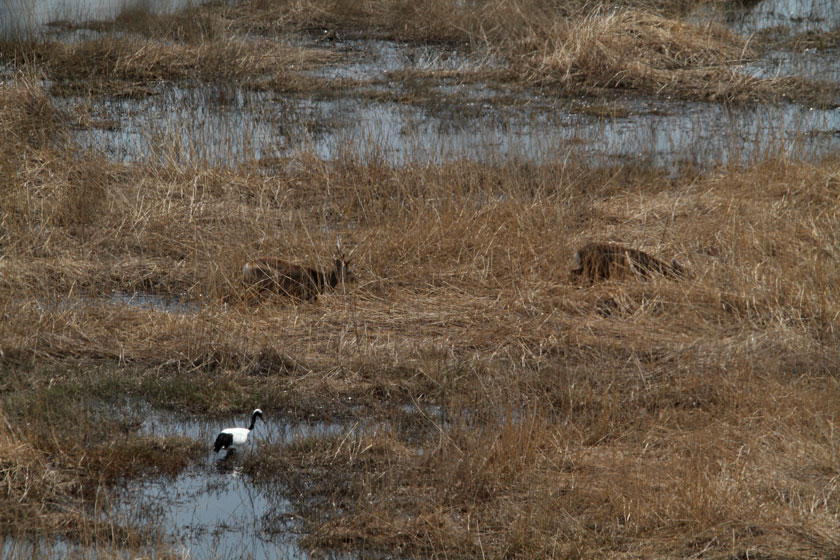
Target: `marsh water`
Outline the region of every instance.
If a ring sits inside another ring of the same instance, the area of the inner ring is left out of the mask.
[[[131,481],[118,497],[116,520],[129,524],[165,526],[172,549],[182,556],[190,558],[250,558],[254,559],[301,558],[308,556],[297,546],[298,538],[293,510],[286,499],[266,486],[255,484],[243,471],[242,462],[249,454],[258,453],[261,445],[287,443],[299,438],[338,435],[350,436],[359,428],[357,424],[313,422],[288,423],[266,414],[265,421],[258,421],[247,445],[234,451],[212,452],[212,442],[221,429],[235,425],[245,426],[249,418],[212,419],[184,416],[135,405],[134,412],[142,417],[141,432],[148,435],[168,436],[183,436],[207,443],[207,453],[204,458],[176,476]]]
[[[80,131],[83,144],[103,150],[115,160],[138,161],[157,156],[227,165],[256,160],[270,161],[307,151],[329,160],[349,153],[378,158],[397,164],[429,161],[440,162],[463,157],[486,161],[510,158],[536,162],[574,156],[607,165],[633,159],[672,169],[688,163],[703,167],[732,160],[744,162],[765,157],[768,151],[783,151],[797,157],[821,157],[840,146],[840,110],[788,105],[729,108],[718,104],[681,102],[664,103],[657,99],[630,98],[611,101],[606,110],[623,114],[619,117],[603,118],[588,114],[600,109],[598,101],[584,101],[570,108],[567,102],[538,97],[524,101],[492,88],[465,87],[455,95],[438,87],[437,97],[422,104],[404,104],[349,97],[338,99],[277,99],[275,95],[232,86],[203,86],[189,89],[169,88],[143,100],[109,100],[99,107],[101,121],[119,124],[111,128]],[[155,152],[160,144],[181,147],[175,154]],[[755,67],[755,75],[774,71]]]
[[[688,163],[702,169],[723,162],[749,162],[777,152],[798,158],[818,158],[840,147],[840,110],[788,103],[731,107],[720,104],[640,97],[561,99],[534,89],[525,89],[492,82],[464,84],[452,78],[434,78],[438,71],[470,72],[499,64],[491,59],[479,58],[438,46],[407,44],[391,41],[335,37],[326,42],[317,32],[290,37],[289,43],[332,51],[337,60],[306,72],[316,78],[349,80],[353,86],[306,95],[259,90],[237,82],[178,84],[162,82],[138,98],[56,98],[64,108],[86,106],[97,125],[77,131],[82,143],[119,161],[143,161],[158,158],[188,163],[234,166],[244,162],[281,162],[303,150],[329,160],[350,154],[396,164],[469,158],[485,161],[514,158],[534,162],[580,158],[598,164],[618,164],[632,159],[676,171]],[[763,0],[749,9],[729,14],[722,23],[745,35],[780,26],[792,31],[835,29],[840,23],[840,4],[826,0]],[[737,70],[754,77],[796,76],[840,84],[840,50],[770,53],[758,62]],[[55,4],[58,0],[30,1],[31,23],[46,22],[42,14],[56,8],[62,20],[72,16],[66,4]],[[90,5],[94,17],[114,11],[110,1]],[[417,80],[395,80],[395,72],[415,72]],[[175,0],[158,4],[159,11],[170,11],[181,5]],[[11,25],[13,10],[8,7],[0,19]]]
[[[262,446],[287,444],[305,438],[337,437],[349,440],[360,434],[394,429],[390,420],[333,422],[313,421],[288,421],[267,414],[257,422],[246,445],[231,451],[213,452],[212,443],[222,429],[233,426],[245,426],[248,421],[247,414],[240,418],[210,418],[184,415],[155,409],[142,403],[130,402],[124,406],[123,414],[141,419],[140,432],[145,435],[168,437],[181,436],[207,443],[207,452],[203,458],[174,477],[149,478],[129,481],[124,489],[115,495],[117,501],[110,520],[131,526],[166,527],[168,543],[176,553],[187,558],[230,558],[266,559],[309,558],[308,553],[299,547],[300,536],[299,525],[292,506],[275,484],[258,484],[244,472],[243,462],[249,455],[259,453]],[[444,421],[440,407],[402,406],[394,416],[405,418],[416,414]],[[340,554],[326,555],[319,553],[318,558],[348,558]]]
[[[513,157],[528,161],[581,157],[606,164],[641,160],[673,171],[686,164],[705,167],[724,162],[746,162],[775,151],[802,158],[817,158],[840,148],[840,110],[789,104],[731,107],[718,104],[638,97],[569,100],[492,83],[466,85],[446,80],[425,84],[420,96],[392,77],[394,71],[467,70],[489,62],[434,46],[420,46],[381,40],[338,39],[328,42],[308,34],[295,39],[340,53],[338,61],[311,71],[316,78],[353,80],[365,85],[337,96],[284,94],[255,90],[236,83],[180,85],[161,83],[149,95],[138,98],[55,98],[68,110],[86,103],[100,126],[77,130],[82,143],[121,161],[144,161],[154,157],[233,166],[244,162],[281,160],[307,150],[329,160],[351,153],[399,164],[417,161],[442,161],[465,157],[486,161]],[[286,499],[257,485],[242,472],[241,459],[268,443],[286,443],[301,437],[325,437],[357,431],[358,425],[338,423],[291,423],[270,419],[256,426],[252,443],[237,453],[213,455],[210,445],[220,428],[246,423],[247,418],[191,418],[145,409],[142,433],[185,436],[207,444],[207,456],[176,477],[131,481],[119,495],[116,512],[130,522],[165,526],[174,551],[189,558],[307,558],[299,543],[293,511]],[[746,34],[782,25],[798,33],[804,30],[836,30],[840,24],[840,2],[829,0],[765,0],[720,22]],[[10,0],[0,6],[0,26],[6,34],[21,28],[38,29],[54,19],[108,18],[127,5],[123,1],[91,3],[89,11],[69,2]],[[801,76],[840,84],[840,48],[832,51],[776,52],[739,71],[756,77]],[[188,313],[194,308],[146,294],[113,294],[104,304],[148,307],[154,311]],[[160,10],[174,10],[181,4],[159,3]],[[177,146],[174,152],[161,153],[160,146]]]
[[[288,158],[303,150],[329,160],[346,154],[383,159],[391,163],[440,162],[462,157],[485,161],[513,158],[535,162],[576,157],[607,165],[634,160],[674,170],[688,164],[704,168],[722,162],[748,162],[778,151],[799,158],[818,158],[840,147],[840,110],[790,104],[729,107],[720,104],[631,97],[606,100],[592,99],[566,100],[494,84],[460,85],[445,82],[423,86],[421,95],[388,78],[393,71],[467,70],[478,62],[434,47],[398,44],[390,41],[349,40],[332,42],[332,47],[342,53],[342,62],[312,71],[316,76],[364,79],[365,87],[341,97],[293,96],[254,90],[234,84],[161,87],[157,94],[140,99],[112,99],[98,105],[96,117],[109,126],[80,131],[81,142],[119,160],[140,161],[156,157],[224,165]],[[798,75],[840,83],[840,56],[779,52],[741,71],[757,77]],[[176,153],[155,151],[159,145],[178,146]],[[82,101],[70,98],[67,105]],[[379,100],[401,98],[411,101]]]

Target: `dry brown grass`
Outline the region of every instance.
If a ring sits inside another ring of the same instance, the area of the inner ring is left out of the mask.
[[[249,396],[268,394],[275,408],[299,398],[300,407],[440,403],[450,417],[429,416],[410,436],[395,428],[265,450],[249,467],[256,477],[282,471],[312,547],[402,551],[424,555],[515,557],[740,556],[830,557],[838,554],[838,368],[840,160],[806,163],[771,156],[761,163],[672,178],[647,168],[591,169],[581,162],[481,165],[470,161],[399,167],[347,158],[331,163],[307,155],[270,169],[190,167],[162,157],[157,164],[116,164],[74,147],[62,130],[74,117],[57,112],[32,76],[20,76],[0,93],[0,200],[0,366],[4,373],[3,395],[18,393],[7,377],[22,369],[41,390],[49,381],[29,371],[40,366],[97,366],[153,372],[157,386],[179,379],[201,383],[206,394],[185,394],[179,405],[190,409],[237,383],[241,392],[217,406],[234,408]],[[57,461],[71,444],[42,437],[56,424],[46,421],[43,431],[22,431],[7,421],[0,447],[8,501],[24,504],[10,515],[27,517],[37,505],[76,492],[72,453]],[[306,265],[328,265],[338,237],[353,255],[356,283],[301,305],[278,297],[255,302],[240,281],[240,267],[251,255],[272,253]],[[686,280],[617,281],[584,288],[567,281],[573,249],[592,239],[618,241],[685,264],[693,273]],[[136,474],[160,462],[162,453],[143,459],[136,442],[97,432],[97,464]],[[180,314],[102,302],[112,291],[176,296],[199,306]],[[24,500],[26,480],[40,481],[31,501]],[[178,447],[188,457],[190,441]]]
[[[615,90],[732,103],[791,100],[817,104],[837,103],[837,87],[798,78],[756,79],[742,68],[757,58],[761,40],[738,36],[719,26],[698,26],[685,17],[699,5],[725,6],[734,2],[664,2],[638,1],[592,4],[587,2],[501,1],[462,4],[449,0],[428,0],[420,3],[402,0],[368,3],[314,0],[278,3],[255,0],[229,6],[214,4],[164,16],[132,11],[110,22],[88,22],[81,25],[102,33],[99,38],[75,42],[8,41],[0,49],[3,60],[33,64],[55,83],[53,92],[144,96],[158,80],[239,80],[252,87],[325,94],[350,82],[314,78],[305,71],[341,57],[335,49],[297,45],[289,38],[312,31],[322,35],[324,31],[357,38],[388,38],[400,41],[442,43],[483,55],[488,63],[459,74],[461,81],[502,80],[552,90],[562,95],[599,94]]]
[[[542,1],[466,3],[437,0],[421,2],[390,1],[365,4],[346,2],[319,2],[266,3],[256,0],[237,5],[228,15],[239,25],[272,33],[289,28],[337,30],[364,36],[373,28],[393,39],[448,44],[489,52],[505,64],[506,78],[532,85],[557,88],[567,94],[594,93],[615,89],[685,98],[733,102],[779,100],[784,98],[818,103],[836,101],[837,89],[797,79],[758,79],[742,71],[740,67],[758,57],[757,45],[718,26],[699,26],[684,18],[701,5],[713,9],[730,9],[739,2],[729,1],[709,2],[637,1],[600,3],[576,2],[551,3]]]
[[[837,446],[823,430],[827,424],[812,425],[815,388],[794,388],[793,393],[805,396],[810,412],[795,420],[785,405],[773,411],[772,402],[746,403],[739,420],[721,413],[729,407],[711,403],[672,403],[663,398],[662,408],[635,420],[623,418],[626,405],[613,396],[588,395],[603,416],[594,427],[587,417],[569,414],[556,421],[546,421],[545,410],[529,411],[524,418],[502,418],[493,429],[455,428],[419,449],[410,448],[386,434],[352,440],[305,455],[304,476],[317,481],[313,493],[326,493],[351,511],[316,525],[307,541],[326,547],[364,546],[385,549],[395,544],[408,553],[501,557],[568,556],[689,556],[702,551],[713,557],[746,554],[801,557],[836,555],[836,498]],[[721,374],[690,388],[752,387],[768,379],[747,379]],[[354,473],[342,488],[323,469]],[[604,426],[606,440],[589,438],[598,424]],[[821,394],[818,415],[834,408]],[[341,488],[342,495],[316,485],[323,480],[327,488]]]
[[[618,9],[640,10],[670,17],[684,16],[701,6],[717,9],[736,5],[742,0],[620,0],[595,4],[586,0],[573,0],[560,3],[541,0],[531,0],[512,2],[499,1],[462,3],[449,0],[424,0],[420,1],[392,0],[362,3],[343,0],[298,0],[291,2],[275,2],[268,0],[251,0],[235,4],[226,10],[226,15],[237,25],[242,25],[268,33],[291,28],[306,30],[336,29],[353,35],[374,33],[402,40],[464,44],[496,40],[521,33],[521,23],[537,21],[542,18],[579,18],[597,8],[607,11]]]
[[[71,510],[64,510],[81,490],[80,481],[61,469],[50,464],[48,457],[36,449],[23,438],[16,434],[4,414],[0,435],[0,446],[3,450],[0,459],[0,478],[4,489],[2,514],[2,526],[9,530],[32,526],[34,521],[38,520],[45,525],[59,527],[71,524],[79,517]]]
[[[392,432],[336,439],[324,445],[297,444],[260,460],[291,473],[290,488],[307,507],[324,499],[335,506],[309,526],[308,545],[335,548],[397,549],[408,554],[503,557],[661,557],[765,555],[795,558],[836,555],[836,497],[837,447],[821,414],[835,410],[836,386],[826,393],[824,383],[785,383],[783,389],[773,376],[705,372],[641,386],[639,382],[611,375],[608,395],[594,387],[570,391],[569,400],[579,405],[579,410],[547,409],[538,404],[521,412],[501,412],[494,427],[477,430],[468,420],[433,435],[421,446],[409,445]],[[785,394],[785,400],[755,398],[757,385],[766,387],[770,395]],[[634,385],[641,403],[622,390]],[[697,397],[695,402],[679,402],[676,395]]]
[[[7,56],[19,60],[25,60],[36,67],[48,78],[55,81],[54,90],[124,95],[153,86],[161,80],[215,80],[232,79],[283,84],[283,89],[290,91],[313,89],[318,81],[313,78],[300,75],[300,71],[336,58],[336,54],[324,50],[286,45],[280,42],[260,39],[250,40],[234,37],[228,37],[202,43],[162,43],[159,38],[152,39],[140,38],[129,35],[119,35],[73,43],[16,43],[9,46]]]
[[[3,489],[0,493],[0,539],[10,537],[23,542],[28,538],[49,540],[58,537],[85,547],[96,547],[100,550],[129,550],[135,546],[145,546],[161,535],[152,530],[127,527],[108,521],[107,506],[102,500],[102,484],[111,485],[132,476],[177,473],[204,450],[204,446],[184,438],[129,437],[114,419],[103,421],[86,416],[76,397],[69,406],[58,390],[50,397],[50,389],[42,389],[28,397],[29,403],[39,403],[29,409],[9,411],[21,400],[3,396],[4,406],[0,410],[0,479]],[[14,382],[6,369],[4,377],[5,393]]]
[[[832,88],[823,86],[815,93],[814,85],[798,79],[758,79],[744,72],[741,66],[757,58],[757,49],[746,39],[717,26],[702,27],[677,19],[639,10],[603,10],[572,19],[548,18],[532,18],[521,26],[526,30],[512,42],[505,42],[499,51],[509,53],[513,61],[510,68],[528,83],[556,85],[573,92],[593,93],[602,90],[620,89],[679,98],[734,102],[782,99],[829,99]]]

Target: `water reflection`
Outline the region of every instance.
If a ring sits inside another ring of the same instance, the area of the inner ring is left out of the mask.
[[[333,45],[337,51],[346,54],[339,64],[331,64],[305,72],[316,77],[333,78],[345,78],[362,81],[389,81],[389,73],[408,69],[423,71],[460,71],[467,72],[500,64],[492,57],[475,58],[463,53],[429,45],[402,43],[393,41],[372,39],[374,40],[348,40],[338,41]]]
[[[840,83],[840,49],[834,49],[818,51],[814,49],[809,49],[804,52],[774,51],[768,54],[755,64],[750,65],[743,69],[746,73],[758,78],[771,78],[799,76],[810,80],[834,83]]]
[[[166,436],[178,435],[199,441],[207,441],[208,460],[212,460],[214,455],[212,449],[213,442],[217,434],[223,429],[235,426],[247,426],[249,419],[248,411],[239,417],[227,418],[211,418],[195,416],[186,416],[161,410],[156,410],[141,404],[136,404],[129,407],[129,412],[141,419],[141,432],[149,435]],[[317,436],[321,437],[344,433],[355,428],[355,424],[347,424],[339,422],[304,422],[292,423],[279,421],[266,414],[261,421],[257,422],[247,444],[238,450],[238,454],[257,451],[260,444],[284,444],[300,438]],[[216,457],[221,457],[225,454],[221,452]]]
[[[122,305],[154,311],[162,311],[172,313],[195,313],[201,308],[197,304],[186,302],[175,296],[162,296],[157,294],[113,292],[105,299],[105,303],[116,305]]]
[[[833,0],[762,0],[748,9],[739,9],[728,13],[727,24],[736,32],[747,36],[766,30],[775,30],[792,35],[802,34],[807,32],[820,33],[839,30],[840,26],[840,2]],[[840,83],[840,50],[836,47],[829,49],[809,49],[802,52],[794,52],[789,50],[773,51],[764,56],[762,60],[744,70],[751,75],[760,78],[800,76],[807,79],[830,82],[835,84]]]
[[[674,169],[688,160],[702,167],[728,161],[748,161],[772,151],[784,151],[795,157],[817,158],[840,148],[840,139],[834,133],[840,129],[840,111],[788,104],[730,109],[715,103],[690,103],[650,99],[618,101],[628,116],[609,119],[588,116],[557,101],[536,98],[528,107],[498,106],[464,92],[463,98],[435,106],[372,101],[350,97],[328,100],[305,98],[277,99],[266,93],[235,89],[229,103],[221,107],[214,100],[222,97],[214,86],[191,89],[171,88],[150,99],[105,102],[100,109],[105,119],[117,119],[121,126],[116,130],[87,130],[79,133],[83,144],[106,151],[116,160],[141,161],[155,157],[223,165],[289,156],[308,150],[325,159],[337,158],[349,152],[365,157],[383,158],[397,165],[409,162],[439,162],[466,156],[483,162],[512,157],[533,162],[576,156],[604,164],[633,158]],[[160,145],[176,150],[161,155]]]
[[[184,301],[176,296],[168,296],[139,292],[130,293],[115,291],[103,297],[72,296],[57,298],[34,303],[45,312],[83,311],[90,309],[99,309],[111,306],[123,306],[147,310],[181,314],[198,312],[201,306]],[[24,305],[32,303],[21,299],[19,304]]]
[[[288,503],[278,501],[276,497],[270,499],[239,474],[242,468],[235,464],[236,458],[232,456],[215,465],[209,464],[192,468],[172,479],[139,481],[131,484],[127,497],[128,508],[122,512],[128,520],[165,528],[174,550],[184,556],[194,558],[237,558],[244,557],[258,559],[307,557],[293,543],[274,540],[263,528],[261,519],[274,510],[289,510]]]
[[[69,21],[80,22],[88,20],[103,20],[112,19],[123,13],[138,10],[161,14],[172,13],[185,7],[199,3],[195,0],[3,0],[0,4],[0,38],[9,38],[25,35],[42,35],[52,32],[45,24],[56,21]]]
[[[808,30],[819,31],[831,31],[840,26],[840,3],[835,0],[763,0],[742,14],[735,22],[735,30],[744,34],[749,34],[766,29],[784,27],[798,33]]]
[[[83,558],[96,556],[91,552],[85,555],[85,550],[79,545],[72,544],[62,539],[51,540],[35,537],[18,537],[0,536],[0,558],[9,559],[62,558]]]

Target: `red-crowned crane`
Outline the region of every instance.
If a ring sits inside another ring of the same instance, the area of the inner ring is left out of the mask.
[[[235,446],[246,444],[249,434],[254,428],[257,416],[261,418],[264,415],[260,409],[255,409],[251,414],[250,426],[246,428],[240,427],[226,428],[219,433],[214,444],[214,452],[218,453],[222,449],[228,449]]]

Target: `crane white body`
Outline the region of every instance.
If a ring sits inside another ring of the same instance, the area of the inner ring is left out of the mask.
[[[222,449],[229,449],[233,447],[247,443],[248,437],[250,433],[254,428],[257,417],[262,417],[262,411],[256,408],[252,413],[249,427],[246,428],[240,427],[227,428],[221,431],[216,438],[214,445],[214,452],[218,453]]]

